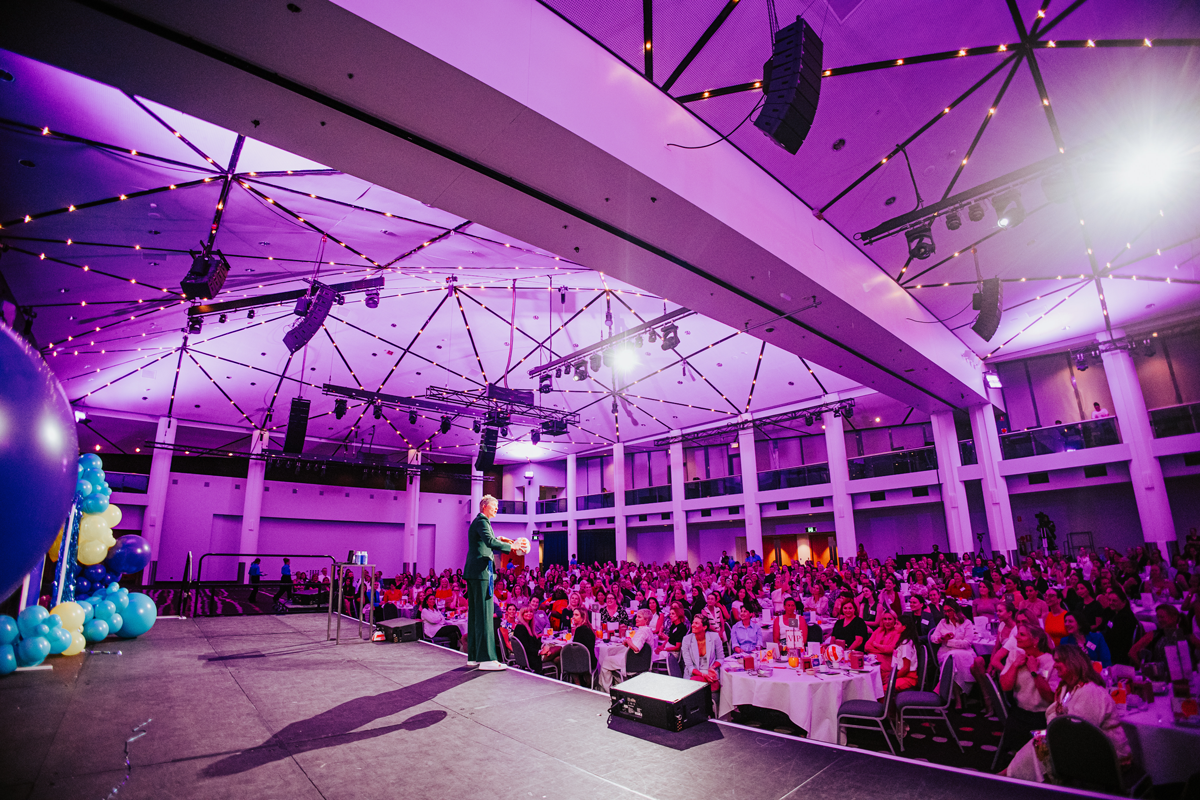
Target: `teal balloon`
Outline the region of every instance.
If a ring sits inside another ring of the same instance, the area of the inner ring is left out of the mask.
[[[133,638],[149,631],[157,619],[157,609],[153,600],[143,593],[131,593],[127,610],[122,613],[123,624],[117,633],[122,638]]]
[[[10,674],[16,670],[17,666],[16,656],[14,648],[11,644],[0,644],[0,676],[6,675]]]
[[[109,621],[116,613],[116,607],[111,601],[104,599],[95,604],[94,609],[94,619],[105,621]]]
[[[85,471],[91,469],[100,469],[102,466],[102,461],[100,457],[93,453],[86,453],[79,457],[78,462],[80,469]]]
[[[12,617],[5,615],[0,615],[0,645],[11,645],[17,642],[20,636],[20,633],[17,622]]]
[[[93,491],[91,494],[83,498],[79,503],[79,507],[84,513],[93,514],[97,514],[101,513],[108,507],[109,503],[108,497],[101,492]]]
[[[21,666],[36,666],[42,663],[50,653],[50,643],[45,637],[36,636],[30,638],[26,638],[21,641],[16,650],[17,663]]]
[[[50,645],[50,654],[60,654],[70,646],[72,641],[72,636],[70,632],[60,627],[50,629],[49,635],[45,637]]]
[[[45,623],[50,629],[61,627],[62,623],[61,617],[58,614],[52,613],[48,615]]]
[[[48,610],[41,606],[29,606],[19,613],[17,620],[18,627],[23,638],[29,638],[37,636],[35,629],[40,624],[44,623],[49,614]]]
[[[77,600],[76,603],[83,609],[85,616],[85,624],[93,619],[94,619],[94,606],[89,600]]]
[[[44,622],[33,627],[33,636],[47,637],[52,627]]]
[[[96,486],[105,481],[105,474],[102,469],[96,468],[89,468],[82,473],[80,477],[81,480],[86,480]]]
[[[129,595],[120,593],[117,593],[110,596],[109,600],[114,604],[118,613],[124,614],[129,607]]]
[[[77,496],[82,498],[88,496],[93,493],[94,486],[89,480],[80,479],[77,484],[77,490],[76,492]]]
[[[113,613],[111,617],[107,621],[111,632],[118,633],[123,626],[124,622],[123,616],[119,613]]]
[[[82,632],[84,637],[87,642],[94,643],[103,641],[110,634],[110,625],[104,620],[98,619],[94,619],[85,624]]]
[[[105,591],[109,594],[118,593],[122,588],[119,583],[114,581],[108,584]]]

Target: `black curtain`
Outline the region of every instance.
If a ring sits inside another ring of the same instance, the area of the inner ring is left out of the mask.
[[[578,531],[578,559],[581,564],[604,563],[616,560],[615,530],[609,528],[608,530],[586,531]]]
[[[564,566],[568,566],[568,550],[567,531],[557,532],[546,532],[542,533],[544,546],[543,551],[543,566],[554,564]]]

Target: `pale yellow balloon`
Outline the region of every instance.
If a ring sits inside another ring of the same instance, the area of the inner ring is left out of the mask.
[[[102,542],[90,540],[81,543],[78,549],[77,560],[83,565],[88,566],[100,563],[105,559],[109,548]]]
[[[110,534],[110,527],[101,514],[84,514],[80,523],[80,534],[81,540],[95,536],[103,537]]]
[[[82,652],[86,645],[86,641],[83,635],[80,631],[76,630],[71,632],[72,640],[71,644],[60,654],[64,656],[73,656]]]
[[[85,613],[82,607],[76,603],[71,601],[67,601],[58,604],[50,610],[50,613],[58,615],[61,619],[63,628],[70,631],[81,631],[85,621]]]
[[[48,556],[52,562],[56,562],[58,559],[62,541],[63,533],[63,528],[61,526],[56,538],[49,549]]]
[[[105,510],[99,516],[107,523],[110,528],[115,528],[120,522],[122,518],[122,511],[114,504],[110,503]]]

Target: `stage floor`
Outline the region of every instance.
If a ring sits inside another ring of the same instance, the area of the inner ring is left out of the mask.
[[[355,624],[344,620],[342,645],[326,642],[324,615],[161,619],[150,633],[137,640],[101,645],[124,653],[52,660],[54,671],[17,673],[0,680],[0,798],[105,798],[125,777],[125,743],[134,727],[150,719],[146,735],[129,744],[131,773],[118,798],[433,798],[606,798],[727,798],[776,800],[808,794],[845,800],[871,796],[902,800],[1061,796],[1060,792],[780,736],[737,726],[710,722],[676,734],[621,720],[608,724],[606,696],[514,671],[484,673],[466,668],[464,656],[422,643],[375,644],[355,639]]]

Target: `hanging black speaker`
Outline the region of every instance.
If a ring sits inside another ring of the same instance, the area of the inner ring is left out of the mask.
[[[764,105],[754,124],[788,152],[796,154],[808,133],[815,117],[819,98],[822,66],[823,44],[803,19],[797,18],[796,22],[780,30],[776,36],[771,57],[764,65],[762,89],[765,95]]]
[[[973,303],[980,312],[972,328],[984,341],[990,341],[995,334],[1000,323],[1002,312],[1002,285],[999,277],[982,280],[981,289],[973,298]]]
[[[494,466],[494,462],[499,431],[495,428],[489,427],[484,429],[481,437],[479,454],[475,466],[476,470],[483,471],[490,469]]]
[[[292,398],[290,411],[283,448],[284,453],[298,454],[302,453],[306,435],[306,431],[309,417],[310,403],[309,399],[297,398]]]

